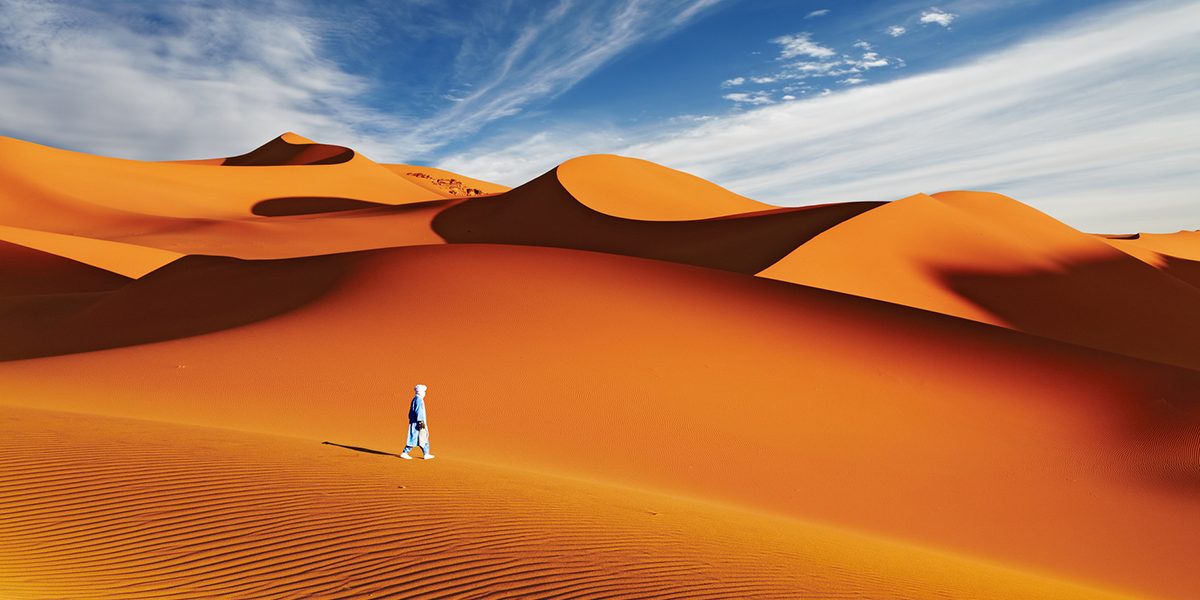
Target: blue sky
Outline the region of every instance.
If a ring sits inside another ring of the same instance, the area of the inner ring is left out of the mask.
[[[1082,229],[1097,231],[1170,231],[1200,226],[1200,0],[956,0],[942,1],[646,0],[270,2],[67,2],[0,0],[0,134],[81,151],[139,159],[177,159],[238,154],[286,130],[356,148],[376,160],[432,164],[515,186],[576,155],[603,152],[638,156],[700,175],[745,195],[782,205],[900,197],[949,189],[984,189],[1012,195]]]

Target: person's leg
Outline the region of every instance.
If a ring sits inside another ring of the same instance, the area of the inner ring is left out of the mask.
[[[406,446],[401,454],[406,457],[411,449],[417,446],[419,442],[418,437],[418,431],[415,423],[410,423],[408,429],[406,442]]]

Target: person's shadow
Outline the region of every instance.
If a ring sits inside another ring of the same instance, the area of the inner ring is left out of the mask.
[[[352,446],[335,443],[327,441],[325,441],[321,444],[334,446],[358,452],[366,453],[370,454],[390,456],[400,458],[399,454],[366,448]]]

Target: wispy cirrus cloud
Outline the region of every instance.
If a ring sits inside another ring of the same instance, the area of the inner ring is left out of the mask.
[[[126,3],[0,0],[0,133],[68,148],[126,157],[159,159],[239,153],[289,129],[330,142],[351,145],[381,160],[408,160],[455,142],[497,120],[504,119],[557,96],[630,48],[673,32],[718,5],[722,0],[616,0],[604,3],[560,0],[545,10],[522,10],[519,5],[482,2],[477,9],[490,11],[489,29],[474,28],[446,17],[431,23],[441,44],[459,44],[459,60],[448,67],[443,87],[425,89],[424,98],[443,103],[429,111],[415,113],[371,97],[379,82],[345,68],[326,43],[333,36],[355,45],[354,30],[379,26],[348,8],[332,18],[315,4],[285,0],[262,3],[239,2]],[[426,8],[423,3],[387,3],[387,12],[399,11],[408,19]],[[420,30],[402,30],[420,40]],[[371,48],[354,48],[367,56]]]
[[[610,152],[641,157],[702,176],[751,197],[780,204],[896,198],[914,193],[956,189],[985,189],[1015,196],[1081,229],[1096,231],[1165,231],[1200,227],[1200,137],[1200,75],[1193,66],[1200,63],[1200,3],[1188,0],[1157,0],[1089,15],[963,65],[805,100],[766,105],[723,117],[656,128],[611,130],[574,142],[542,136],[540,145],[528,146],[520,139],[447,158],[442,166],[515,184],[550,168],[563,157],[593,152]]]
[[[670,33],[704,10],[717,4],[716,0],[674,0],[654,2],[627,0],[617,3],[577,3],[570,0],[561,0],[554,8],[536,22],[524,28],[492,67],[481,63],[476,70],[491,73],[488,78],[474,82],[470,92],[455,105],[417,125],[412,135],[419,139],[430,139],[440,136],[456,137],[478,129],[487,123],[519,113],[532,102],[552,97],[566,90],[618,55],[636,44]]]

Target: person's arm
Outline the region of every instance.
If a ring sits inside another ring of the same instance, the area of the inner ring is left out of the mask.
[[[426,426],[425,422],[426,420],[426,413],[425,404],[423,398],[418,398],[417,415],[417,419],[418,423],[422,428]]]

